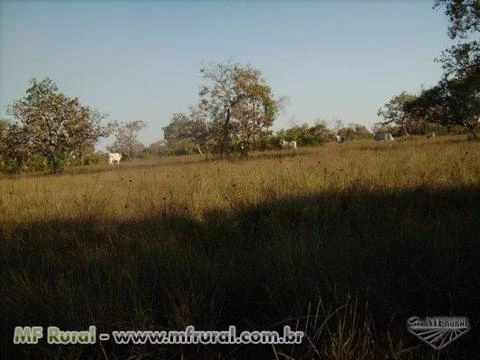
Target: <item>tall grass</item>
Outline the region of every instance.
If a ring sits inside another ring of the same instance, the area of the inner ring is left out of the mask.
[[[406,319],[411,316],[450,315],[468,316],[473,326],[480,320],[480,274],[478,241],[480,232],[480,144],[455,137],[442,137],[431,140],[417,139],[389,144],[365,140],[290,151],[253,154],[248,160],[214,160],[193,156],[126,162],[114,168],[102,165],[70,169],[62,176],[24,176],[0,179],[1,295],[2,352],[12,357],[75,358],[109,358],[178,357],[190,358],[397,359],[467,359],[480,352],[475,339],[479,332],[474,326],[471,332],[438,354],[406,332]],[[93,323],[102,332],[114,330],[182,329],[191,323],[196,329],[223,330],[233,323],[243,330],[280,329],[286,324],[306,332],[308,338],[299,346],[114,346],[110,343],[82,346],[12,345],[14,326],[51,325],[70,330],[85,329]]]

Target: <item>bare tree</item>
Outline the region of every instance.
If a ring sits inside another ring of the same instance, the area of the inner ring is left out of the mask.
[[[139,154],[144,148],[144,146],[138,139],[138,133],[146,127],[146,123],[141,120],[136,120],[121,124],[117,124],[114,133],[115,137],[115,141],[112,145],[107,147],[107,151],[121,153],[125,155],[130,158],[132,158]]]

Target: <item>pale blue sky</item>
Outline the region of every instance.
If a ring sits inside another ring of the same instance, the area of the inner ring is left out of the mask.
[[[431,86],[441,77],[441,65],[432,61],[451,43],[446,35],[448,24],[442,9],[432,10],[433,0],[299,1],[150,1],[0,1],[0,117],[5,117],[6,106],[23,95],[33,77],[40,78],[51,77],[65,94],[79,97],[81,102],[109,113],[111,118],[120,121],[143,119],[149,125],[141,134],[141,139],[146,145],[163,137],[161,128],[167,125],[173,113],[184,111],[197,102],[199,86],[202,80],[199,72],[202,62],[220,62],[230,59],[260,69],[276,96],[289,96],[290,104],[276,122],[275,129],[288,126],[293,118],[298,125],[305,122],[312,124],[319,117],[329,120],[339,116],[345,123],[356,122],[370,127],[377,119],[376,113],[379,107],[401,91],[417,92],[421,85]]]

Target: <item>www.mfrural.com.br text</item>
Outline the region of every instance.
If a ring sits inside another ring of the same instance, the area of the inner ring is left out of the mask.
[[[37,344],[41,342],[49,344],[94,344],[98,341],[112,341],[116,344],[124,345],[131,344],[159,344],[163,345],[174,344],[301,344],[304,334],[302,331],[298,331],[292,330],[290,326],[284,326],[282,335],[276,331],[246,331],[238,332],[235,326],[231,325],[228,329],[223,331],[211,330],[204,331],[195,329],[193,325],[189,325],[183,330],[178,331],[174,330],[144,331],[114,331],[102,333],[98,333],[96,327],[92,325],[86,330],[82,331],[62,330],[55,326],[50,326],[45,329],[39,326],[15,326],[13,340],[14,344]]]

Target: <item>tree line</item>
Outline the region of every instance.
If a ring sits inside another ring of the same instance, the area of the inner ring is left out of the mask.
[[[164,139],[145,147],[138,139],[138,134],[147,124],[141,120],[120,123],[108,120],[108,115],[79,102],[78,98],[70,97],[62,93],[51,79],[32,80],[25,96],[15,101],[8,108],[7,113],[13,120],[0,120],[0,171],[15,172],[28,169],[33,171],[46,170],[59,173],[68,165],[97,163],[105,160],[95,149],[95,145],[101,137],[114,136],[114,143],[107,147],[108,151],[121,153],[128,158],[196,153],[202,154],[209,153],[224,156],[240,150],[266,150],[280,148],[282,140],[290,141],[295,140],[299,146],[319,145],[333,138],[334,133],[339,133],[350,139],[370,137],[370,132],[363,125],[353,124],[346,126],[337,122],[335,129],[330,129],[326,121],[318,120],[312,127],[307,124],[293,126],[275,133],[271,128],[286,99],[274,97],[271,89],[264,80],[260,71],[249,66],[228,62],[219,64],[211,63],[201,68],[205,82],[200,91],[198,104],[190,108],[188,113],[174,113],[168,125],[163,128]]]
[[[138,134],[147,124],[140,120],[122,123],[107,121],[108,115],[80,103],[78,98],[69,97],[60,92],[54,82],[48,78],[40,81],[33,79],[24,97],[15,101],[8,108],[7,113],[13,120],[0,119],[0,170],[15,172],[27,167],[37,170],[42,167],[59,173],[66,165],[101,161],[101,157],[93,151],[100,138],[114,135],[116,141],[106,149],[112,152],[119,152],[128,157],[197,153],[212,153],[224,156],[240,149],[265,150],[279,148],[282,140],[290,141],[295,140],[299,146],[318,145],[332,139],[334,133],[352,139],[371,137],[371,133],[363,125],[353,124],[346,127],[338,123],[332,130],[325,121],[317,121],[312,127],[306,124],[274,133],[272,129],[275,120],[284,107],[288,99],[284,97],[276,98],[271,88],[262,77],[261,71],[248,65],[228,62],[218,64],[210,63],[201,67],[204,82],[199,93],[198,103],[190,108],[188,112],[173,114],[170,123],[163,128],[164,140],[151,144],[147,149],[138,139]],[[438,61],[442,63],[444,73],[438,84],[431,88],[421,90],[419,94],[400,93],[378,110],[378,115],[385,121],[375,124],[374,130],[388,130],[397,135],[419,134],[436,129],[461,127],[468,130],[476,139],[480,115],[480,43],[475,38],[480,30],[480,0],[435,0],[434,8],[443,7],[450,21],[448,35],[459,42],[443,52]]]
[[[415,133],[432,125],[448,127],[462,127],[468,131],[474,139],[478,139],[478,134],[480,118],[480,43],[478,38],[480,29],[480,0],[435,0],[434,8],[443,7],[449,21],[448,36],[458,42],[442,52],[440,58],[435,60],[442,64],[443,73],[442,77],[435,86],[421,90],[419,94],[411,94],[403,92],[395,96],[378,111],[378,115],[384,118],[384,122],[378,124],[378,126],[387,126],[392,124],[401,128],[404,134],[408,136],[410,132]]]

